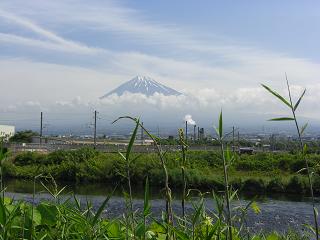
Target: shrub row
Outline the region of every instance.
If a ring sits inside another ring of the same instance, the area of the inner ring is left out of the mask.
[[[51,174],[55,179],[60,180],[76,182],[87,181],[123,181],[122,176],[126,167],[117,153],[102,153],[89,148],[84,148],[76,151],[66,151],[62,150],[46,154],[31,152],[22,153],[10,159],[3,164],[3,169],[4,173],[7,177],[24,178],[32,178],[40,173],[45,174]],[[304,167],[304,163],[298,156],[285,153],[276,154],[268,153],[259,153],[252,155],[242,155],[238,157],[232,167],[231,180],[234,188],[240,189],[247,192],[257,193],[262,192],[274,192],[307,193],[307,185],[305,176],[292,174]],[[221,161],[215,152],[203,151],[197,152],[189,152],[188,157],[187,176],[189,187],[207,189],[214,188],[221,191],[223,188],[222,180]],[[133,154],[132,158],[138,157],[132,164],[131,168],[132,182],[136,184],[141,184],[147,175],[149,177],[151,185],[163,186],[164,177],[156,154],[142,154],[140,156]],[[179,153],[166,153],[170,182],[175,187],[182,187],[181,171],[179,164],[180,157]],[[286,172],[286,175],[292,175],[291,179],[274,178],[266,177],[266,172]],[[247,171],[255,171],[257,176],[249,177],[244,177],[242,173]],[[315,189],[316,193],[320,193],[320,180],[316,178],[315,185]],[[309,155],[312,164],[320,159],[318,155]]]

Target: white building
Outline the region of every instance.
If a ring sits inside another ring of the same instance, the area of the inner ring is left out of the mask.
[[[2,139],[7,140],[15,134],[15,128],[14,126],[4,125],[0,125],[0,138],[4,138]]]

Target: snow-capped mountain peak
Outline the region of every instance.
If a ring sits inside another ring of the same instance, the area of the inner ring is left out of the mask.
[[[100,98],[104,98],[109,96],[113,94],[117,94],[119,96],[123,95],[125,92],[134,93],[138,93],[143,94],[147,96],[151,96],[155,94],[156,93],[162,94],[166,96],[174,95],[176,96],[182,94],[177,91],[158,82],[149,77],[143,76],[137,76],[127,82],[124,83],[115,89],[111,91],[102,97]]]

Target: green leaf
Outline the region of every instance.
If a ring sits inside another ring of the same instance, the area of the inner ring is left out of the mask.
[[[139,125],[139,119],[136,120],[136,125],[131,137],[127,148],[126,155],[126,159],[128,160],[133,146],[137,133]]]
[[[303,149],[303,154],[306,155],[307,154],[307,150],[308,150],[307,144],[304,144]]]
[[[183,231],[179,230],[176,228],[170,226],[174,232],[177,238],[177,239],[184,240],[188,240],[190,239],[188,235]]]
[[[295,112],[298,107],[300,103],[306,92],[306,89],[304,89],[304,90],[297,102],[294,107],[294,110]]]
[[[315,236],[316,233],[315,228],[309,224],[305,224],[301,225],[308,229],[311,231],[309,232],[312,232]]]
[[[217,126],[214,126],[214,130],[215,130],[217,136],[219,136],[219,130],[215,127]],[[214,139],[218,141],[220,140],[216,138],[215,138]]]
[[[313,207],[314,212],[316,216],[317,218],[318,216],[318,211],[316,207]]]
[[[148,175],[145,182],[144,197],[144,210],[143,212],[144,216],[147,216],[150,212],[149,194],[149,182]]]
[[[0,198],[0,223],[1,225],[5,225],[6,221],[6,210],[4,205],[3,204],[3,200],[4,199]]]
[[[143,125],[139,123],[140,126],[151,139],[156,143],[157,143],[157,141],[159,138],[149,132]],[[137,123],[138,122],[140,121],[136,118],[134,118],[130,116],[123,116],[116,119],[116,120],[112,122],[112,124],[117,122],[118,121],[122,119],[129,119]]]
[[[135,234],[138,239],[142,239],[142,236],[146,235],[145,234],[145,227],[143,223],[141,222],[136,225],[134,231],[135,229]]]
[[[152,217],[151,217],[153,221],[151,223],[149,227],[149,231],[150,230],[159,234],[160,233],[166,233],[167,230],[165,225],[164,224],[160,222],[156,219]]]
[[[286,105],[290,108],[292,108],[291,104],[282,96],[278,93],[267,86],[263,84],[261,84],[262,86],[263,87],[272,94],[280,100]]]
[[[37,209],[40,213],[42,218],[41,223],[42,225],[46,225],[53,226],[55,225],[57,220],[58,210],[56,206],[45,203],[41,203],[41,204],[37,206]]]
[[[300,132],[301,132],[301,135],[303,135],[305,131],[308,126],[308,123],[307,123],[303,125]]]
[[[76,204],[77,209],[80,210],[81,210],[81,206],[80,199],[78,199],[75,195],[74,193],[73,197]]]
[[[225,157],[227,162],[229,163],[231,159],[231,155],[229,147],[227,145],[226,149],[226,153]]]
[[[200,204],[196,209],[196,211],[192,218],[192,225],[195,225],[196,223],[200,218],[203,207],[203,201],[202,199]]]
[[[108,237],[111,239],[120,239],[121,235],[121,230],[120,226],[121,227],[119,222],[117,221],[112,222],[110,225],[109,225],[107,230],[108,232]]]
[[[303,172],[307,170],[307,168],[303,167],[305,168],[301,168],[301,169],[296,172],[299,173]]]
[[[260,207],[258,205],[254,200],[251,205],[251,207],[256,214],[262,213],[261,212]]]
[[[294,121],[295,119],[291,117],[281,117],[279,118],[275,118],[268,120],[271,121]]]
[[[231,193],[230,197],[230,201],[231,201],[237,196],[238,190],[235,190],[235,191]]]
[[[110,199],[113,195],[118,185],[116,185],[111,194],[108,196],[107,197],[101,205],[98,210],[94,217],[93,221],[92,222],[93,227],[97,222],[104,209],[106,205],[109,201]]]
[[[219,215],[220,214],[223,212],[224,205],[223,201],[219,195],[217,195],[213,190],[212,193],[212,199],[214,200],[214,204],[216,205]]]
[[[34,223],[34,224],[32,225],[37,226],[41,224],[41,220],[42,218],[40,213],[37,209],[33,208],[30,207],[28,213],[31,221],[31,218],[34,218],[32,219]]]
[[[271,233],[273,234],[268,235],[266,239],[267,240],[279,240],[280,239],[278,235],[275,233]]]
[[[122,154],[124,153],[119,152],[118,153],[124,161],[126,161],[126,157]]]

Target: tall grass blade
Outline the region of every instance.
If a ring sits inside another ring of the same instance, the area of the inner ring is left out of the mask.
[[[279,118],[274,118],[267,120],[270,121],[294,121],[295,119],[291,117],[281,117]]]
[[[147,175],[145,183],[144,196],[144,210],[143,212],[144,216],[148,216],[150,213],[150,208],[151,208],[149,200],[149,179]]]
[[[182,215],[184,227],[186,227],[186,223],[185,225],[186,219],[185,209],[186,193],[187,188],[186,169],[186,157],[187,145],[185,141],[183,140],[185,139],[183,129],[179,129],[179,140],[182,154],[180,163],[182,179],[183,186],[182,193],[181,201]]]
[[[5,199],[1,199],[0,204],[0,223],[2,226],[3,227],[6,223],[6,210],[3,202],[4,200]]]
[[[173,223],[173,218],[172,201],[171,190],[169,186],[169,177],[166,164],[165,161],[165,157],[162,149],[160,144],[158,143],[157,138],[153,135],[140,123],[139,124],[140,126],[147,135],[152,139],[155,144],[156,150],[158,155],[160,159],[160,161],[163,171],[165,178],[165,182],[166,202],[166,211],[168,225]],[[114,123],[120,120],[121,119],[129,119],[137,123],[139,119],[128,116],[122,116],[117,119],[112,123]]]
[[[230,195],[228,175],[228,167],[227,158],[224,147],[224,143],[223,138],[224,138],[223,133],[223,126],[222,111],[220,112],[219,121],[219,138],[220,150],[221,158],[223,162],[223,171],[225,190],[225,196],[227,208],[228,233],[229,237],[228,239],[232,240],[233,239],[232,232],[232,222],[230,202]]]
[[[263,87],[272,94],[280,100],[286,105],[290,108],[291,108],[291,105],[288,100],[287,100],[282,96],[278,93],[267,86],[263,84],[261,84],[262,86]]]
[[[223,136],[223,121],[222,112],[221,110],[219,117],[219,136],[221,140]]]
[[[303,135],[305,131],[308,126],[308,123],[304,124],[301,128],[301,135]]]
[[[294,111],[296,111],[300,103],[306,92],[306,90],[305,88],[303,92],[296,103],[294,107]]]
[[[139,119],[136,120],[136,125],[134,130],[132,134],[127,148],[126,155],[126,159],[129,159],[133,146],[134,142],[136,138],[137,133],[139,125]]]
[[[115,190],[117,189],[118,185],[116,185],[111,194],[108,196],[107,197],[104,201],[100,206],[94,217],[94,219],[92,221],[92,225],[94,226],[96,224],[102,213],[105,208],[106,204],[108,203],[110,199],[114,194]]]
[[[312,198],[313,213],[316,239],[319,240],[319,233],[318,218],[315,205],[315,201],[313,187],[312,174],[313,174],[309,166],[309,162],[306,156],[307,151],[307,147],[306,146],[303,142],[302,136],[302,132],[304,131],[306,127],[304,127],[304,129],[300,129],[298,122],[298,120],[295,112],[299,105],[302,99],[305,94],[306,90],[304,90],[304,91],[295,105],[293,107],[293,103],[291,91],[289,83],[287,76],[287,74],[285,74],[287,86],[287,89],[289,97],[289,102],[277,93],[265,85],[262,84],[263,87],[287,105],[291,110],[292,115],[292,119],[290,118],[291,121],[293,118],[298,136],[300,148],[300,151],[302,155],[305,162],[307,172],[308,180],[310,188],[311,200]]]

